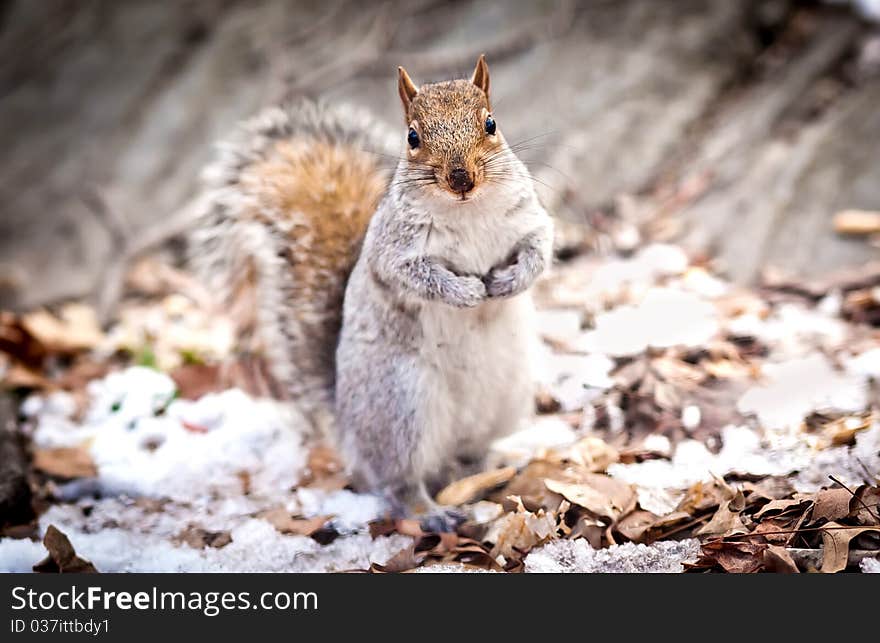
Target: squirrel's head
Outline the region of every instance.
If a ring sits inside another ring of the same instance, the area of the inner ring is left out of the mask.
[[[480,56],[470,80],[456,80],[427,84],[417,88],[403,67],[399,67],[399,93],[403,104],[406,126],[406,141],[408,165],[406,175],[400,180],[417,185],[435,185],[457,199],[466,200],[491,176],[486,167],[505,147],[503,139],[491,112],[489,96],[489,72],[484,56]]]

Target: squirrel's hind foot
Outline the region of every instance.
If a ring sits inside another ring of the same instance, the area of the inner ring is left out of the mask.
[[[465,522],[466,518],[465,514],[455,508],[438,506],[437,508],[426,514],[420,517],[420,526],[423,531],[433,533],[454,533],[458,526]]]
[[[392,516],[396,518],[417,518],[423,531],[435,533],[455,532],[457,526],[466,520],[465,514],[453,507],[444,506],[437,504],[428,492],[425,483],[422,481],[386,494],[390,503]]]

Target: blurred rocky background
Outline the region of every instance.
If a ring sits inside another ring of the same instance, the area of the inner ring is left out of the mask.
[[[105,305],[113,302],[115,285],[130,260],[158,247],[168,247],[188,222],[186,208],[214,142],[262,106],[305,96],[362,103],[399,126],[394,67],[402,63],[419,82],[467,74],[482,51],[491,65],[496,116],[512,142],[528,140],[525,153],[547,203],[561,220],[559,251],[627,252],[648,240],[676,241],[696,256],[714,257],[721,272],[742,283],[786,276],[815,277],[859,265],[876,256],[880,182],[880,4],[783,0],[602,0],[523,2],[205,0],[173,2],[88,0],[6,0],[0,10],[0,308],[25,309],[70,298],[90,298]]]

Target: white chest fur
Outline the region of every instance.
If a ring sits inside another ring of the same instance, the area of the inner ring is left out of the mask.
[[[432,223],[426,236],[423,254],[441,258],[457,273],[483,275],[490,269],[508,259],[517,244],[525,235],[546,224],[543,212],[537,204],[534,194],[530,191],[519,193],[509,193],[497,198],[475,199],[473,204],[465,203],[434,209],[431,214]]]

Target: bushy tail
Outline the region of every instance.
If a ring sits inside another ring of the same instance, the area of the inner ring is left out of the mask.
[[[338,337],[345,283],[357,256],[368,221],[387,186],[396,152],[389,129],[363,111],[304,102],[290,107],[268,109],[242,125],[233,138],[219,146],[219,156],[203,173],[205,192],[196,226],[189,239],[190,264],[234,320],[240,352],[262,356],[270,372],[275,395],[300,402],[302,409],[314,417],[326,415],[332,402],[335,348]]]

